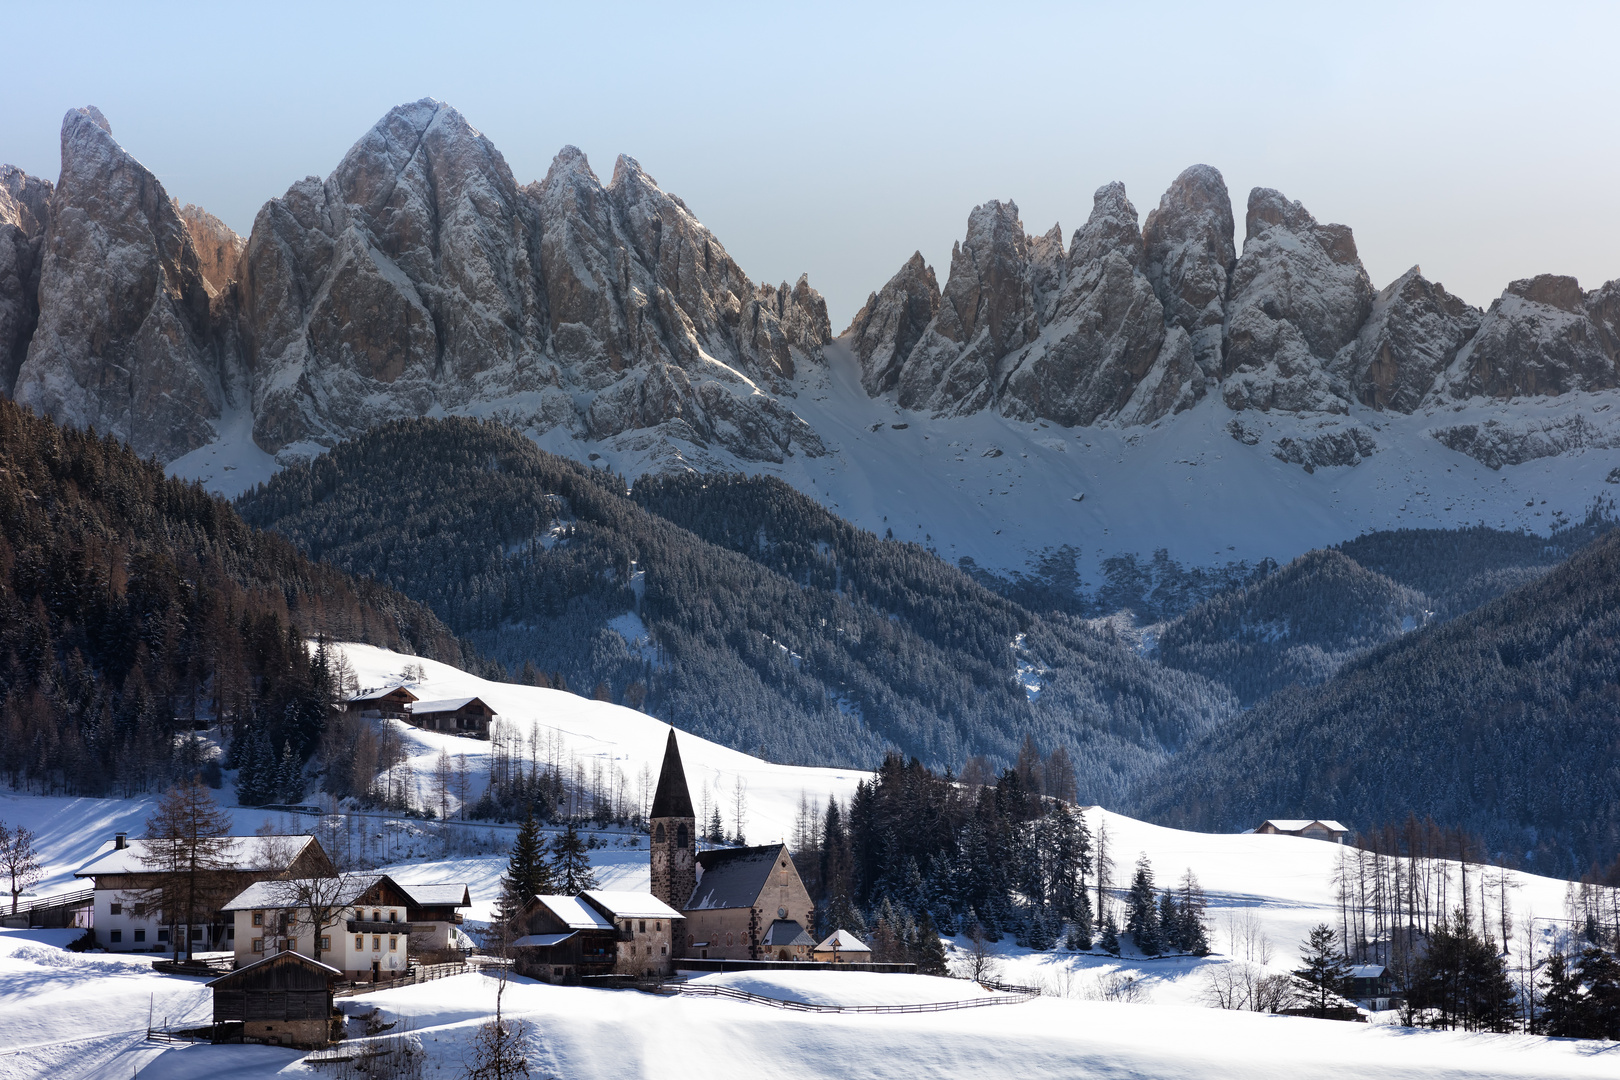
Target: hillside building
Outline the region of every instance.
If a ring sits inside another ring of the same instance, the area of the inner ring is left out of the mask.
[[[1268,819],[1252,830],[1257,834],[1301,836],[1307,838],[1324,840],[1343,844],[1350,831],[1339,822],[1331,820],[1305,819]]]
[[[838,929],[814,947],[812,957],[817,961],[836,963],[870,963],[872,958],[871,949],[851,932],[843,929]]]
[[[186,887],[180,876],[159,869],[164,859],[148,839],[129,839],[126,833],[116,833],[74,876],[93,881],[92,924],[98,945],[114,952],[171,952],[178,944],[180,953],[234,949],[234,922],[224,911],[229,900],[253,884],[276,876],[313,877],[335,874],[335,867],[313,836],[230,836],[222,858],[231,867],[206,871],[201,881],[210,915],[207,921],[188,923],[166,919],[161,898],[166,890]]]
[[[399,887],[408,899],[406,920],[411,926],[411,956],[422,958],[460,948],[462,937],[458,929],[465,921],[461,909],[471,908],[469,888],[465,883],[437,883],[433,884],[404,884]]]
[[[491,723],[496,716],[496,711],[477,696],[424,701],[415,701],[408,705],[405,719],[415,726],[429,730],[488,737]]]
[[[358,718],[385,719],[407,719],[410,705],[418,700],[417,696],[403,684],[367,690],[346,699],[345,710],[350,716]]]

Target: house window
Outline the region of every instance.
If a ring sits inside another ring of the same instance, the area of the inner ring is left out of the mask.
[[[133,940],[138,943],[143,943],[146,939],[146,931],[143,929],[135,929]]]
[[[661,932],[661,921],[655,921],[655,932]]]
[[[227,939],[234,941],[235,933],[234,923],[226,926],[226,935]]]
[[[169,930],[166,928],[160,928],[157,933],[157,940],[160,942],[165,942],[169,941]]]
[[[397,910],[389,910],[389,922],[397,922]]]
[[[110,903],[110,915],[122,915],[122,905],[119,903]]]
[[[662,956],[667,955],[667,945],[660,945],[660,955]]]
[[[190,927],[190,936],[192,941],[200,941],[203,937],[203,927],[194,925]]]
[[[122,937],[120,930],[112,930],[110,933],[110,939],[112,943],[121,943]]]
[[[252,926],[259,927],[264,925],[264,911],[254,911],[252,914]]]
[[[373,951],[380,951],[381,947],[381,937],[375,934],[372,939],[372,947]]]
[[[261,937],[252,939],[251,948],[252,952],[256,953],[260,953],[264,952],[264,939]]]
[[[147,905],[144,903],[135,903],[132,907],[132,912],[135,917],[145,917]]]
[[[377,922],[382,921],[380,910],[373,910],[372,915],[372,921]]]
[[[354,944],[354,949],[361,952],[364,948],[364,934],[359,935],[355,935]]]
[[[322,952],[327,952],[331,950],[331,938],[328,936],[321,936],[320,941],[320,948]]]
[[[389,952],[397,951],[397,947],[398,937],[389,937]]]
[[[646,920],[639,920],[639,932],[646,933]]]

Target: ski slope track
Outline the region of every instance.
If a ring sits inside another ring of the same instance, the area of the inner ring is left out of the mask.
[[[1620,460],[1620,391],[1497,401],[1479,399],[1404,415],[1352,406],[1347,416],[1230,410],[1213,394],[1188,410],[1145,426],[1096,425],[1072,428],[1013,420],[991,411],[945,418],[899,409],[887,398],[866,396],[855,359],[837,345],[827,348],[825,365],[801,374],[787,404],[820,435],[829,452],[820,456],[790,455],[781,464],[741,459],[719,448],[634,431],[600,441],[582,440],[563,428],[525,430],[543,450],[617,471],[631,481],[642,475],[682,469],[776,475],[859,527],[921,544],[953,564],[965,557],[996,573],[1029,573],[1045,554],[1070,545],[1087,587],[1098,585],[1102,560],[1128,552],[1144,557],[1161,548],[1186,567],[1279,561],[1377,529],[1452,528],[1478,524],[1545,534],[1620,490],[1608,479]],[[252,444],[250,423],[221,424],[222,438],[171,463],[168,471],[231,497],[274,474],[277,460]],[[1441,443],[1435,432],[1470,426],[1542,435],[1546,456],[1494,469]],[[1377,445],[1356,464],[1306,469],[1279,457],[1293,443],[1354,429]],[[525,411],[499,399],[455,411],[493,419],[513,419]]]

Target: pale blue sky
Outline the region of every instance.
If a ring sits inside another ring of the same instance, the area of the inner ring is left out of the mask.
[[[634,155],[665,188],[681,196],[756,280],[792,279],[805,270],[828,297],[836,329],[918,247],[943,277],[970,207],[991,197],[1014,198],[1031,233],[1082,224],[1098,185],[1121,179],[1143,217],[1182,166],[1207,161],[1225,172],[1240,224],[1249,187],[1275,186],[1322,218],[1350,224],[1375,284],[1383,285],[1414,263],[1473,303],[1487,304],[1509,279],[1547,271],[1575,274],[1588,289],[1620,274],[1620,8],[1612,4],[1323,5],[751,4],[694,6],[633,4],[24,4],[9,0],[0,21],[7,41],[0,123],[0,159],[55,180],[61,115],[90,102],[105,111],[120,142],[159,175],[171,195],[207,207],[245,235],[259,206],[305,174],[327,174],[349,146],[392,105],[428,95],[453,103],[502,150],[520,182],[540,178],[563,143],[582,146],[605,181],[619,152]]]

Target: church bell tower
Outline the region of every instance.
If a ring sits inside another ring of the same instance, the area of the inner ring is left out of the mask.
[[[696,841],[695,816],[677,744],[675,730],[671,728],[650,815],[651,843],[651,890],[654,896],[678,911],[684,910],[696,886]]]

